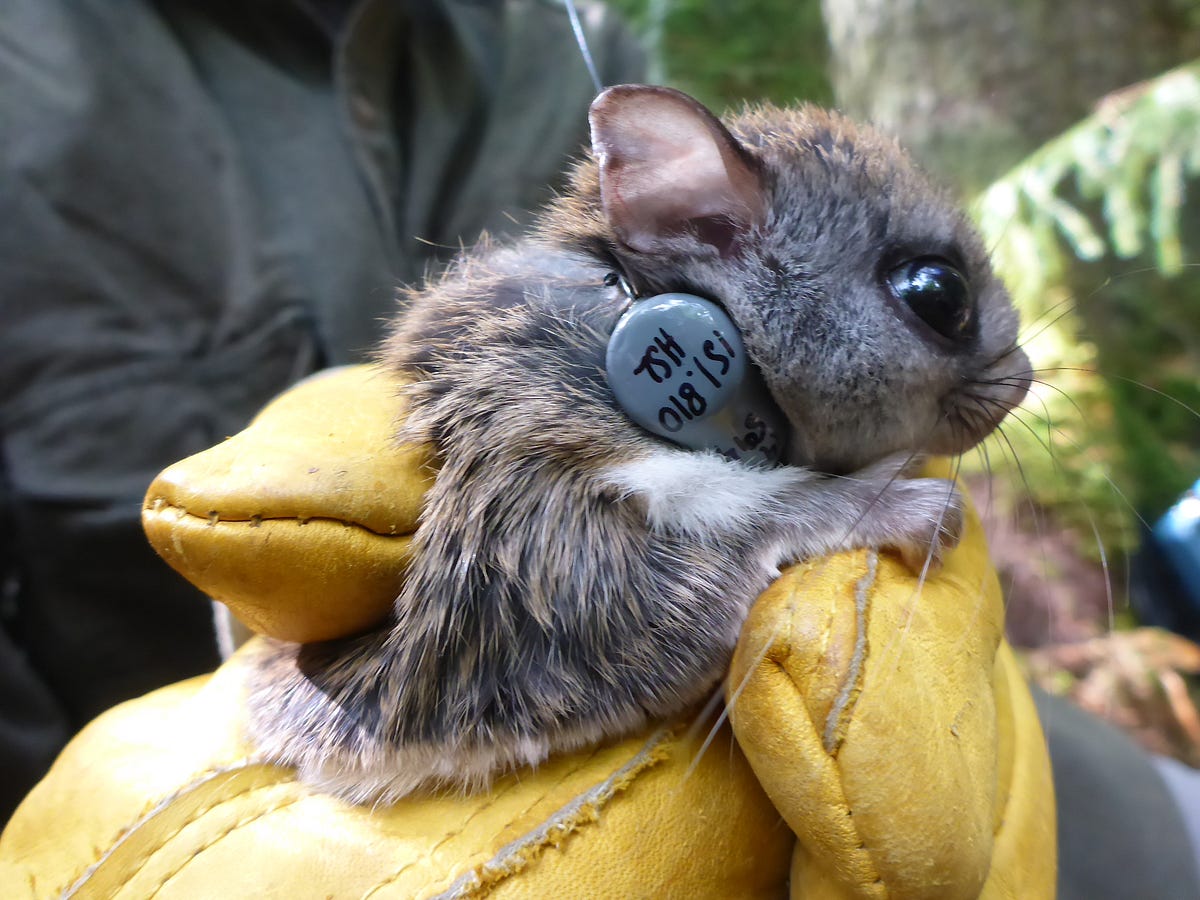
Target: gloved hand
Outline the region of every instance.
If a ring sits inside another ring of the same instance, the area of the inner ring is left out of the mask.
[[[770,798],[797,837],[790,895],[802,898],[975,896],[1025,898],[1054,896],[1056,870],[1054,798],[1045,743],[1031,697],[1003,635],[1003,601],[979,522],[972,509],[962,543],[923,585],[898,559],[864,550],[812,561],[790,569],[758,598],[742,631],[728,679],[727,699],[736,739]]]
[[[245,654],[237,654],[214,675],[165,689],[103,715],[77,738],[19,810],[0,840],[0,896],[49,896],[76,887],[76,896],[669,897],[1036,897],[1053,896],[1055,871],[1053,794],[1038,719],[1001,636],[1002,604],[978,523],[972,515],[962,544],[923,586],[896,559],[866,552],[844,554],[789,569],[754,605],[733,662],[727,692],[736,742],[725,727],[701,753],[709,729],[690,713],[614,743],[554,758],[537,770],[505,776],[483,795],[410,797],[387,809],[358,808],[312,792],[287,770],[259,763],[240,734]],[[317,640],[359,630],[380,618],[395,592],[430,474],[423,449],[393,446],[396,384],[378,370],[359,367],[318,376],[276,400],[243,434],[166,470],[148,493],[144,522],[152,542],[171,564],[261,632],[294,640]]]

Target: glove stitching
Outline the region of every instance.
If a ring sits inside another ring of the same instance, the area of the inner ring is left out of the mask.
[[[215,834],[206,842],[197,848],[187,856],[172,870],[161,879],[148,896],[148,900],[153,900],[167,883],[177,875],[191,862],[202,853],[230,834],[248,824],[267,815],[288,807],[298,802],[302,798],[298,795],[284,799],[276,804],[248,814]],[[244,798],[251,792],[247,792],[240,797]],[[273,787],[278,785],[267,785],[262,787]]]
[[[513,782],[509,786],[494,794],[490,800],[478,807],[455,828],[443,834],[442,838],[428,850],[426,857],[432,857],[434,853],[449,841],[463,833],[471,821],[492,807],[503,797],[519,786],[519,782]],[[403,874],[418,864],[419,860],[412,860],[395,872],[366,891],[362,896],[362,900],[366,900],[382,888],[397,881]]]
[[[455,828],[443,834],[442,838],[428,850],[426,856],[430,857],[445,844],[465,831],[470,822],[495,805],[503,797],[521,786],[521,781],[514,780],[504,789],[496,793],[485,803],[474,810]],[[530,803],[526,810],[514,817],[502,827],[507,828],[545,799],[551,791],[583,768],[599,753],[601,748],[596,747],[589,755],[563,774],[558,780]],[[363,894],[362,900],[366,900],[382,888],[397,881],[406,872],[415,866],[419,860],[413,860],[371,888]]]
[[[61,893],[63,898],[74,896],[127,841],[160,813],[168,810],[179,799],[203,787],[219,776],[245,771],[261,763],[251,760],[205,770],[190,782],[152,805],[139,818],[122,830],[118,838],[106,849],[98,852],[93,860],[73,883]],[[131,870],[127,880],[132,880],[150,859],[185,828],[218,806],[246,796],[255,791],[281,784],[281,779],[267,784],[247,784],[233,794],[221,796],[195,810],[172,831],[161,837],[158,842],[131,860]]]
[[[503,847],[488,861],[461,876],[432,900],[453,900],[473,895],[482,896],[481,891],[489,893],[496,883],[520,871],[534,858],[549,846],[557,847],[583,823],[598,821],[600,808],[619,792],[625,789],[646,769],[666,759],[671,754],[665,743],[675,738],[675,730],[667,728],[655,732],[637,753],[606,778],[550,814],[541,826],[526,833]]]
[[[829,714],[826,731],[826,749],[835,754],[845,738],[845,732],[860,692],[868,649],[867,642],[870,593],[876,584],[879,556],[878,550],[868,551],[866,572],[856,581],[854,594],[856,623],[855,647],[847,678]],[[864,855],[877,874],[872,884],[879,886],[885,895],[889,893],[882,875],[874,862],[872,852],[868,850],[865,835],[854,826],[860,840],[854,851]],[[844,789],[844,779],[838,778],[842,785],[847,818],[853,818],[853,810]]]
[[[412,537],[416,530],[383,532],[376,530],[360,522],[328,515],[303,516],[299,515],[281,515],[275,516],[262,513],[256,513],[244,516],[227,517],[218,510],[211,510],[202,515],[193,512],[184,507],[171,503],[166,497],[147,498],[143,508],[157,514],[176,512],[178,522],[185,518],[198,523],[205,523],[209,527],[214,527],[219,524],[230,525],[243,525],[250,528],[260,527],[264,522],[293,522],[302,527],[313,522],[328,522],[363,531],[372,536],[387,539]]]
[[[845,732],[859,694],[868,650],[867,641],[870,594],[876,583],[879,556],[878,551],[872,550],[867,555],[865,572],[856,582],[854,592],[856,633],[853,653],[846,677],[828,713],[822,738],[823,747],[828,754],[835,756],[845,737]]]
[[[858,842],[845,850],[846,854],[857,854],[863,858],[865,867],[876,877],[869,884],[879,886],[882,892],[881,896],[886,897],[889,892],[879,868],[875,865],[872,851],[868,849],[865,837],[851,821],[850,827],[853,831],[852,841],[856,837]],[[846,819],[853,820],[853,810],[845,791],[844,772],[837,766],[836,757],[829,760],[837,772],[837,785],[840,795],[840,800],[835,802],[835,807],[840,806]],[[810,858],[820,859],[824,854],[813,851],[797,832],[797,839],[799,846],[803,847]],[[781,671],[792,685],[796,693],[798,703],[803,707],[805,700],[798,687],[781,667]],[[858,887],[865,887],[867,882],[859,882]]]
[[[879,553],[872,551],[869,555],[866,570],[854,586],[854,604],[856,608],[856,622],[859,632],[850,672],[838,698],[846,708],[841,710],[842,715],[847,715],[854,709],[851,701],[857,698],[856,690],[862,677],[866,655],[866,613],[869,609],[868,592],[874,586]],[[864,868],[875,875],[874,881],[860,883],[859,887],[877,886],[881,896],[887,896],[889,892],[863,834],[853,823],[854,812],[846,795],[845,778],[838,764],[838,757],[822,743],[829,755],[829,761],[838,773],[838,786],[841,794],[840,807],[850,824],[857,842],[846,850],[863,858]],[[786,653],[777,653],[774,647],[769,662],[777,668],[796,694],[798,707],[808,708],[808,702],[785,664],[787,657],[797,645],[796,629],[799,607],[793,604],[788,608]],[[839,707],[836,701],[827,718],[827,735],[831,724],[836,724],[839,714]],[[800,840],[800,846],[805,846],[804,841]]]

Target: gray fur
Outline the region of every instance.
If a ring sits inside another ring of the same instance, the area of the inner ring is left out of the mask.
[[[671,115],[709,116],[700,123],[719,141],[733,141],[715,119],[685,96],[657,88],[624,88],[608,91],[593,108],[594,143],[603,169],[589,158],[576,170],[573,189],[549,210],[526,241],[505,249],[486,246],[469,253],[443,278],[408,297],[408,308],[384,351],[385,362],[414,379],[402,440],[431,440],[443,465],[426,500],[411,567],[390,618],[378,632],[309,647],[270,643],[259,658],[251,696],[252,735],[268,758],[300,767],[303,776],[356,801],[393,800],[417,788],[444,783],[478,787],[498,771],[631,730],[647,720],[675,714],[710,692],[723,671],[749,604],[783,564],[862,545],[898,550],[915,569],[958,541],[960,501],[950,484],[933,479],[895,479],[918,452],[960,452],[977,443],[1026,390],[1018,375],[1028,367],[1016,341],[1017,318],[968,223],[890,141],[834,115],[810,108],[746,112],[728,124],[740,143],[721,144],[723,164],[737,183],[726,213],[710,221],[667,222],[674,209],[638,221],[638,250],[621,240],[642,181],[622,167],[624,104],[671,105]],[[690,290],[721,302],[735,321],[793,430],[791,467],[757,471],[712,455],[673,449],[631,423],[616,406],[603,371],[604,350],[623,300],[615,287],[605,287],[605,275],[621,267],[644,293]],[[934,252],[955,258],[969,279],[979,306],[979,332],[966,346],[948,346],[902,309],[881,286],[881,267],[891,259]],[[712,503],[711,527],[672,519],[672,497],[684,497],[694,473],[695,506],[706,513],[703,491],[726,491]]]

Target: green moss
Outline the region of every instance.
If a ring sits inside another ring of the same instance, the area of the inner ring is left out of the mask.
[[[657,44],[651,51],[659,53],[664,82],[693,94],[705,104],[720,109],[747,101],[768,100],[785,105],[800,99],[828,105],[833,100],[828,71],[828,47],[818,0],[743,0],[715,3],[705,0],[612,0],[611,5],[621,10],[635,28]]]

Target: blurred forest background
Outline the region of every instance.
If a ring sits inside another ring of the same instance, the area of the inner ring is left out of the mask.
[[[1200,723],[1195,704],[1200,648],[1165,631],[1137,627],[1140,620],[1168,623],[1195,637],[1196,622],[1180,611],[1184,588],[1164,575],[1164,562],[1143,546],[1148,529],[1200,475],[1200,204],[1189,198],[1200,172],[1200,0],[610,0],[643,36],[652,55],[654,80],[685,89],[716,109],[764,100],[782,104],[805,100],[833,106],[895,134],[936,178],[958,190],[974,214],[1023,313],[1024,339],[1038,370],[1031,398],[986,447],[962,461],[985,519],[1008,600],[1010,634],[1036,680],[1119,723],[1152,748],[1200,766]]]

